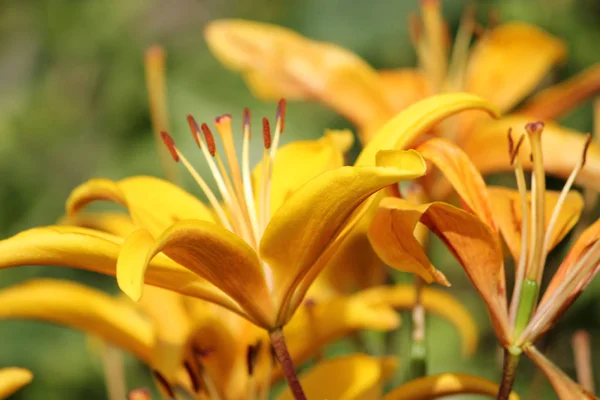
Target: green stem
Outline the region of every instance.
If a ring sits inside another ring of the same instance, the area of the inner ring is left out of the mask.
[[[296,400],[306,400],[306,396],[299,381],[295,372],[294,366],[286,344],[284,335],[282,329],[278,329],[270,332],[271,343],[276,357],[280,364],[291,391]]]
[[[410,368],[411,380],[425,376],[427,372],[426,357],[425,334],[425,313],[421,297],[424,282],[421,277],[416,276],[414,277],[415,299],[415,303],[412,309],[412,330],[411,343]]]
[[[532,314],[538,294],[538,285],[536,281],[528,278],[526,278],[523,282],[516,315],[514,331],[514,339],[517,340],[528,324]]]
[[[497,400],[505,400],[509,399],[515,379],[517,367],[520,359],[520,352],[514,352],[508,349],[505,349],[504,354],[503,370],[503,374],[502,379],[497,397]]]

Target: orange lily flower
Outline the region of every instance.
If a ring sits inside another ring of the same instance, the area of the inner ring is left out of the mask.
[[[374,248],[388,264],[399,269],[434,270],[415,239],[400,242],[398,236],[410,234],[418,221],[423,223],[445,243],[463,267],[484,301],[499,341],[506,350],[505,370],[514,373],[509,377],[505,376],[501,399],[506,397],[512,384],[519,355],[547,331],[583,290],[597,271],[600,264],[600,220],[588,227],[575,243],[557,271],[539,303],[535,305],[548,252],[563,238],[575,224],[583,208],[583,200],[580,194],[570,190],[575,179],[586,163],[586,146],[580,154],[579,161],[560,193],[545,190],[545,177],[542,144],[543,123],[533,123],[526,126],[534,167],[531,193],[527,192],[523,169],[519,156],[525,141],[525,134],[515,143],[509,134],[509,157],[515,168],[518,191],[501,188],[486,187],[482,177],[464,152],[455,145],[444,139],[431,139],[416,147],[423,157],[438,167],[455,189],[467,211],[440,202],[418,205],[394,197],[382,200],[369,232]],[[510,310],[507,306],[504,260],[500,243],[501,233],[515,259],[516,279]]]
[[[593,66],[568,81],[541,91],[519,108],[514,108],[541,82],[553,65],[565,59],[566,50],[563,43],[537,27],[521,22],[510,22],[498,25],[482,33],[473,48],[468,49],[476,26],[472,9],[467,8],[450,55],[448,26],[442,18],[440,0],[424,0],[420,2],[422,18],[414,17],[409,20],[411,36],[421,67],[377,71],[357,55],[334,44],[312,40],[283,27],[244,20],[219,20],[209,23],[205,29],[205,37],[211,50],[224,65],[242,74],[253,93],[260,99],[273,99],[284,96],[290,99],[319,101],[337,111],[356,125],[363,143],[368,143],[374,135],[393,115],[415,102],[437,93],[464,91],[476,94],[496,105],[501,113],[511,112],[511,116],[493,122],[481,114],[464,113],[437,127],[434,133],[456,142],[472,159],[477,168],[484,174],[510,170],[511,166],[506,153],[506,131],[509,126],[521,128],[532,119],[548,120],[558,118],[600,90],[600,65]],[[544,151],[546,172],[566,177],[578,162],[576,155],[584,140],[580,133],[549,123],[545,132]],[[585,184],[600,190],[600,148],[594,143],[588,151],[588,169],[578,177]],[[524,161],[523,166],[528,169],[531,165]]]

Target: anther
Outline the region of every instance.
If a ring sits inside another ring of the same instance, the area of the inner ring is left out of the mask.
[[[249,126],[250,128],[250,122],[251,114],[249,109],[248,108],[244,108],[243,113],[243,130],[244,134],[246,132],[250,133]]]
[[[271,146],[271,135],[270,126],[269,122],[267,118],[263,118],[262,120],[263,130],[263,134],[264,148],[268,150]]]
[[[513,150],[513,152],[511,155],[511,161],[510,159],[511,165],[514,165],[515,160],[519,153],[520,148],[524,141],[525,137],[524,134],[523,136],[522,134]]]
[[[248,375],[251,376],[253,375],[257,360],[262,344],[262,340],[258,340],[256,344],[248,346],[246,356],[247,367]]]
[[[512,135],[512,128],[511,126],[508,130],[507,134],[508,142],[508,152],[512,159],[512,155],[514,150],[514,141]],[[511,163],[512,165],[512,160]]]
[[[586,143],[585,141],[583,152],[581,165],[583,166],[581,167],[585,166],[587,155],[588,150],[592,140],[592,136],[588,133],[586,136]]]
[[[208,150],[211,155],[211,156],[215,156],[216,152],[216,148],[215,144],[214,137],[210,129],[206,123],[201,124],[201,129],[204,135]]]
[[[152,371],[152,372],[154,376],[159,387],[166,393],[169,398],[173,399],[175,398],[175,394],[174,390],[167,380],[162,374],[155,370]]]
[[[526,124],[525,127],[527,133],[532,134],[541,134],[544,128],[544,123],[541,121],[536,121],[538,122],[534,122]]]
[[[187,117],[188,124],[194,138],[199,148],[201,147],[201,143],[199,135],[200,131],[200,129],[197,123],[194,118],[191,114],[188,114]]]
[[[276,118],[277,122],[279,123],[280,129],[280,133],[284,132],[285,119],[286,109],[286,100],[283,98],[279,100],[277,109]]]
[[[173,140],[167,132],[163,131],[161,133],[161,137],[166,146],[175,162],[179,162],[179,156],[176,150],[175,144]]]
[[[199,391],[200,387],[200,384],[191,364],[187,361],[184,362],[184,367],[189,377],[192,384],[192,389],[195,393]]]

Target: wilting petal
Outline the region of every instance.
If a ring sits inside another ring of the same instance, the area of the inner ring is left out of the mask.
[[[478,394],[496,397],[499,389],[499,385],[486,379],[472,375],[456,373],[444,373],[444,374],[429,376],[416,379],[398,387],[383,397],[383,400],[426,400],[448,396],[464,394]],[[510,400],[519,400],[519,396],[513,392],[509,397]]]
[[[399,112],[416,102],[421,100],[431,93],[431,87],[426,77],[422,72],[415,69],[407,69],[385,70],[379,71],[379,76],[384,88],[384,91],[392,107],[394,112]]]
[[[514,259],[518,260],[520,256],[522,235],[521,229],[523,216],[522,214],[521,197],[518,191],[502,187],[489,187],[488,189],[492,202],[494,215],[507,245]],[[552,234],[548,250],[553,249],[570,231],[576,224],[583,209],[584,204],[582,196],[577,191],[570,191],[566,197]],[[561,192],[550,191],[546,191],[545,208],[546,227],[547,227],[554,208],[559,198]],[[531,192],[528,192],[527,197],[528,207],[531,208]]]
[[[340,143],[332,136],[326,137],[317,140],[295,141],[282,147],[277,151],[272,169],[270,202],[272,214],[300,187],[313,178],[324,172],[344,166],[344,155],[340,148]],[[263,180],[262,161],[255,168],[252,174],[253,181],[255,188],[254,193],[260,193],[259,189]]]
[[[310,370],[300,376],[300,382],[308,399],[313,399],[372,400],[382,396],[382,377],[384,373],[381,359],[359,354],[322,361]],[[277,400],[291,400],[295,398],[287,387],[277,398]]]
[[[283,97],[316,100],[329,106],[359,126],[367,126],[373,124],[381,124],[393,114],[376,72],[361,58],[349,51],[330,43],[313,41],[282,27],[262,23],[238,20],[221,20],[209,23],[205,29],[205,38],[216,57],[228,67],[243,74],[250,89],[259,97],[270,99]]]
[[[511,127],[515,134],[525,133],[524,126],[532,121],[526,117],[520,116],[511,116],[500,120],[478,124],[473,132],[461,146],[478,169],[484,175],[496,172],[512,171],[508,149],[507,131]],[[542,146],[545,171],[550,174],[566,179],[581,159],[586,139],[584,135],[579,132],[565,128],[553,123],[545,123],[542,139]],[[593,141],[588,148],[585,166],[578,176],[578,182],[596,190],[600,190],[600,146]],[[521,162],[525,168],[531,169],[529,142],[525,140],[522,145],[519,153]]]
[[[291,295],[288,291],[303,278],[322,255],[323,251],[334,241],[352,213],[371,195],[389,185],[405,179],[410,179],[424,175],[426,166],[419,153],[412,151],[396,153],[394,165],[379,167],[344,167],[324,173],[302,186],[276,213],[268,224],[261,240],[260,249],[261,256],[273,269],[275,285],[274,297],[278,304],[283,304],[285,296]]]
[[[523,107],[518,109],[517,113],[541,120],[545,120],[558,119],[579,104],[600,92],[600,64],[596,64],[588,68],[571,78],[563,82],[541,91],[528,101]]]
[[[424,287],[422,290],[421,299],[423,306],[427,313],[433,314],[443,318],[452,323],[459,332],[463,343],[463,355],[468,356],[473,355],[477,347],[478,339],[478,329],[475,321],[467,309],[454,297],[448,292],[430,287]],[[415,290],[414,285],[396,285],[374,288],[362,291],[355,296],[357,296],[371,306],[379,306],[392,307],[398,309],[412,309],[415,302]]]
[[[485,223],[472,214],[445,203],[437,202],[421,205],[415,205],[407,201],[396,198],[386,198],[381,206],[395,209],[394,221],[399,224],[407,221],[412,224],[418,212],[418,220],[425,225],[442,240],[458,260],[485,302],[497,335],[503,344],[508,344],[510,339],[506,308],[506,295],[503,258],[498,238]]]
[[[546,75],[552,66],[564,58],[565,54],[564,44],[544,31],[532,25],[519,22],[512,22],[498,26],[479,40],[472,51],[468,66],[465,86],[467,91],[481,96],[497,106],[503,112],[513,107],[533,90]]]
[[[487,187],[481,175],[469,158],[458,146],[444,139],[436,139],[427,140],[416,148],[423,157],[437,166],[438,168],[446,177],[468,208],[483,221],[487,223],[490,228],[495,231],[497,230],[492,210],[491,202],[487,191]]]
[[[63,217],[59,222],[59,224],[83,227],[113,234],[120,237],[126,237],[136,229],[137,229],[130,216],[122,213],[110,212],[87,213],[83,212],[73,215]]]
[[[45,227],[30,229],[0,242],[0,268],[12,267],[26,265],[56,265],[84,269],[108,275],[115,276],[117,259],[123,242],[122,238],[98,231],[85,228],[62,226]],[[147,274],[147,283],[219,303],[225,307],[239,310],[236,304],[227,296],[212,285],[202,280],[198,276],[161,255],[155,258],[150,264]]]
[[[475,95],[464,93],[450,93],[429,97],[409,107],[397,115],[382,127],[360,153],[355,165],[375,165],[377,152],[381,150],[400,149],[406,148],[422,135],[432,128],[442,120],[462,111],[480,109],[497,118],[498,114],[493,105]]]
[[[240,305],[257,324],[267,328],[272,328],[274,310],[271,302],[260,262],[254,250],[238,236],[213,223],[195,220],[176,222],[155,240],[148,231],[141,229],[133,233],[125,242],[120,252],[117,267],[117,279],[120,287],[131,299],[138,300],[142,293],[146,269],[154,257],[161,252],[191,271],[204,278],[226,293]]]
[[[552,385],[560,400],[584,400],[597,399],[597,397],[587,392],[564,373],[564,372],[548,359],[533,346],[526,346],[524,349],[526,353],[536,365],[540,368]]]
[[[431,264],[424,250],[414,235],[414,230],[421,216],[421,212],[415,211],[411,213],[405,210],[397,210],[394,201],[398,198],[385,198],[381,202],[369,229],[368,238],[378,256],[388,265],[402,271],[417,274],[428,283],[435,282],[444,286],[451,286],[444,275]]]
[[[117,181],[106,179],[92,179],[76,188],[71,194],[66,204],[68,216],[74,214],[91,202],[98,200],[108,200],[122,205],[127,208],[132,218],[137,225],[150,231],[154,236],[158,236],[174,222],[186,219],[196,219],[214,222],[211,211],[195,197],[173,184],[161,179],[145,176],[137,176]]]
[[[27,369],[14,367],[0,368],[0,398],[4,399],[7,398],[17,391],[31,382],[33,378],[33,374]]]
[[[88,334],[95,335],[112,344],[120,347],[130,352],[144,362],[149,363],[154,342],[154,334],[152,325],[145,319],[131,306],[119,301],[100,291],[72,282],[47,279],[33,280],[4,289],[0,291],[0,319],[34,319],[58,324],[83,331]]]

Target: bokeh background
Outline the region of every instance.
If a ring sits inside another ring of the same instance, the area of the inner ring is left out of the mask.
[[[224,69],[210,54],[202,36],[203,26],[212,19],[227,17],[244,18],[280,24],[315,39],[334,42],[356,52],[378,68],[415,65],[415,55],[408,39],[407,14],[417,11],[417,0],[352,1],[348,0],[103,0],[2,0],[0,10],[0,237],[4,238],[28,227],[54,223],[64,212],[64,201],[73,187],[92,177],[122,178],[134,174],[161,175],[150,126],[142,62],[144,50],[151,44],[162,44],[167,50],[168,103],[171,112],[172,134],[181,147],[192,146],[184,115],[192,112],[199,121],[209,121],[218,114],[229,113],[240,119],[242,107],[250,107],[255,115],[273,115],[275,104],[265,104],[253,98],[239,76]],[[97,347],[85,335],[56,326],[28,321],[0,321],[0,366],[23,366],[36,374],[33,383],[13,397],[17,399],[106,399]],[[520,20],[536,23],[566,41],[569,51],[568,61],[551,73],[544,85],[566,78],[600,60],[600,2],[596,0],[490,0],[473,2],[478,8],[478,20],[485,24],[492,9],[504,20]],[[429,352],[429,372],[456,371],[473,372],[498,381],[498,356],[487,316],[478,297],[460,269],[440,247],[434,247],[433,261],[453,281],[452,293],[462,299],[482,327],[479,355],[471,360],[461,360],[457,332],[444,321],[428,318]],[[592,334],[596,356],[596,371],[600,371],[600,282],[596,282],[579,300],[545,342],[547,351],[569,374],[574,375],[570,337],[577,328],[585,328]],[[318,137],[325,128],[351,127],[348,122],[318,104],[292,103],[288,108],[287,132],[283,140]],[[62,277],[116,292],[114,279],[88,273],[60,268],[30,266],[0,271],[0,288],[35,277]],[[515,388],[526,398],[551,399],[553,395],[544,379],[524,361]],[[567,126],[584,131],[592,130],[591,104],[585,104],[562,121]],[[127,358],[130,387],[151,386],[146,368]],[[445,0],[444,13],[453,32],[456,28],[465,0]],[[565,248],[560,248],[554,254],[556,259]],[[340,345],[329,352],[342,351]]]

